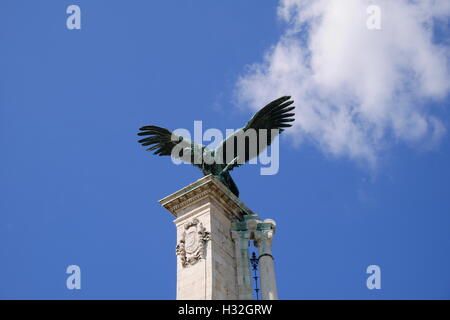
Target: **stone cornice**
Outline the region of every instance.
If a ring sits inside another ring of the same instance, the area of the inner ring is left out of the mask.
[[[177,212],[190,205],[207,197],[213,198],[228,211],[237,217],[248,214],[249,215],[253,215],[255,214],[224,185],[216,178],[212,175],[207,175],[182,189],[160,200],[159,203],[176,217],[178,216]]]

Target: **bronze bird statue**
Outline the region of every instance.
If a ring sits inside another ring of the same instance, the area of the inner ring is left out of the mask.
[[[294,121],[294,113],[289,112],[295,108],[290,96],[284,96],[269,103],[255,114],[244,127],[236,131],[221,142],[219,146],[212,150],[204,146],[174,134],[166,128],[155,126],[144,126],[140,128],[139,136],[146,136],[138,141],[143,146],[148,147],[146,151],[154,151],[154,155],[165,156],[171,156],[192,164],[200,169],[205,176],[211,174],[221,181],[233,194],[239,197],[239,191],[231,176],[230,171],[256,157],[270,145],[278,134],[283,132],[284,128],[291,127],[289,123]],[[256,132],[253,136],[250,131]]]

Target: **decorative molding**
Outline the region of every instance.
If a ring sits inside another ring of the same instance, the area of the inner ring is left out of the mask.
[[[189,222],[184,225],[184,230],[176,247],[176,255],[180,257],[182,266],[187,267],[196,264],[197,262],[205,257],[205,245],[208,240],[210,240],[210,232],[207,232],[200,221],[196,217]]]
[[[170,208],[170,210],[175,211],[186,206],[191,203],[201,198],[202,198],[211,192],[211,190],[209,189],[207,189],[186,200],[182,201],[175,205]]]
[[[250,215],[254,214],[248,207],[233,194],[216,178],[212,175],[207,175],[184,188],[160,200],[158,202],[176,217],[178,217],[179,211],[206,197],[210,197],[216,199],[216,201],[224,207],[228,213],[240,220],[243,215]]]

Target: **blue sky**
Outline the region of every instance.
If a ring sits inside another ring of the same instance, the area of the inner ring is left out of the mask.
[[[0,146],[2,155],[0,165],[0,299],[174,299],[176,282],[175,231],[171,215],[156,201],[201,177],[201,172],[191,166],[174,166],[168,158],[157,158],[145,152],[136,141],[137,128],[146,124],[192,129],[194,120],[202,120],[204,127],[224,129],[242,127],[254,111],[240,104],[236,96],[236,84],[248,65],[262,61],[263,55],[285,32],[285,24],[277,18],[277,1],[132,1],[41,1],[3,0],[0,5]],[[281,136],[279,174],[261,177],[258,166],[244,166],[232,172],[244,202],[262,218],[274,218],[277,222],[274,252],[280,299],[450,299],[450,293],[450,150],[450,137],[445,133],[432,147],[406,142],[394,136],[383,139],[384,148],[377,148],[377,169],[344,154],[328,152],[308,138],[295,148],[295,136]],[[436,102],[427,102],[422,108],[435,110],[433,114],[446,128],[450,126],[447,96]],[[66,7],[71,4],[80,5],[82,12],[82,30],[66,29]],[[366,267],[373,264],[380,265],[382,274],[382,290],[368,290],[366,286]],[[80,265],[82,273],[82,290],[66,289],[66,267],[73,264]]]

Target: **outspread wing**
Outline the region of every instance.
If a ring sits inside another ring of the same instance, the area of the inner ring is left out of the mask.
[[[215,151],[216,155],[221,155],[224,163],[228,164],[225,170],[232,170],[233,168],[243,164],[254,158],[267,148],[273,141],[278,134],[282,132],[285,128],[293,126],[289,123],[296,120],[292,117],[296,114],[290,112],[296,108],[292,105],[294,101],[290,100],[291,96],[284,96],[271,102],[257,112],[245,126],[226,138],[222,143]]]
[[[140,136],[146,136],[138,141],[142,146],[147,147],[147,151],[154,151],[154,155],[165,156],[171,156],[182,160],[191,163],[196,166],[201,167],[202,159],[202,153],[206,147],[195,143],[173,133],[168,129],[156,126],[145,126],[138,129],[142,132],[137,133]]]

